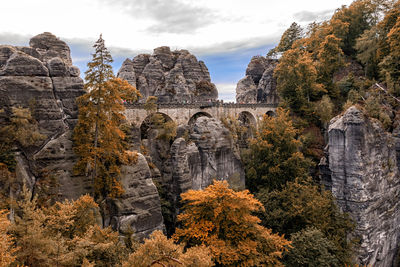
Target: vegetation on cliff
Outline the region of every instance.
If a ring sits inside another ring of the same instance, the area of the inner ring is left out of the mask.
[[[139,96],[138,91],[125,80],[115,78],[111,66],[112,58],[104,44],[104,41],[101,36],[94,46],[95,50],[92,61],[88,63],[88,69],[85,73],[86,82],[85,86],[87,93],[77,99],[79,110],[78,122],[74,130],[74,151],[80,157],[75,166],[75,171],[92,177],[94,195],[98,200],[107,197],[118,197],[123,191],[119,179],[121,165],[128,162],[129,155],[126,151],[124,140],[123,123],[125,119],[123,112],[125,110],[124,101],[135,101]]]

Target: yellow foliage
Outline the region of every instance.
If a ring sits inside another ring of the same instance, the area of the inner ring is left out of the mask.
[[[282,252],[286,250],[290,243],[282,237],[278,235],[272,234],[271,230],[265,228],[259,225],[260,219],[252,215],[253,212],[263,210],[262,204],[251,195],[248,190],[236,192],[228,187],[227,181],[220,182],[216,181],[203,191],[197,191],[191,190],[181,195],[184,205],[183,207],[184,213],[178,215],[178,220],[182,223],[182,228],[177,228],[174,238],[185,242],[188,246],[201,245],[205,245],[210,249],[214,261],[225,266],[251,266],[265,264],[268,266],[281,266],[280,260]]]
[[[7,217],[8,212],[5,210],[0,210],[0,266],[8,266],[15,261],[15,257],[13,254],[18,250],[14,248],[13,245],[11,238],[8,234],[7,232],[9,228],[10,224],[10,222]]]
[[[128,260],[123,265],[123,267],[134,267],[157,266],[186,266],[207,267],[213,265],[209,251],[205,246],[201,246],[188,249],[186,253],[183,252],[183,246],[174,243],[172,239],[168,239],[161,231],[155,231],[150,236],[135,252],[130,255]]]

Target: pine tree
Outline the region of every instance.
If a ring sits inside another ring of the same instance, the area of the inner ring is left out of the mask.
[[[122,125],[125,119],[123,114],[124,108],[123,101],[135,101],[139,95],[138,91],[126,81],[114,77],[110,63],[112,62],[111,56],[104,44],[104,41],[101,36],[94,46],[95,50],[92,61],[88,63],[88,69],[85,73],[86,82],[85,87],[88,93],[78,98],[77,102],[79,107],[79,112],[78,123],[74,131],[74,151],[80,157],[75,167],[75,172],[91,175],[93,183],[94,195],[98,200],[107,197],[115,197],[121,194],[123,190],[119,181],[120,169],[121,164],[127,163],[128,156],[125,150],[124,140],[125,135],[122,129]]]
[[[299,25],[295,22],[293,22],[289,28],[283,33],[279,43],[278,46],[273,49],[269,50],[268,56],[271,56],[278,52],[284,52],[292,48],[293,43],[297,40],[298,40],[302,37],[302,33],[303,31],[300,25]]]
[[[281,266],[280,260],[282,252],[286,250],[290,243],[281,236],[274,234],[270,230],[259,225],[260,219],[253,215],[254,212],[263,210],[262,204],[251,195],[248,190],[236,192],[228,187],[227,181],[214,181],[214,183],[202,191],[189,190],[188,192],[181,194],[182,200],[184,204],[182,214],[178,215],[178,219],[181,223],[182,227],[177,229],[174,238],[185,242],[188,246],[205,245],[210,248],[213,259],[218,265],[229,266],[258,266],[262,265],[271,266]]]

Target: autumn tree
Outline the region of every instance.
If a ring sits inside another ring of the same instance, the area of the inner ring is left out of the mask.
[[[294,126],[289,116],[289,111],[278,108],[276,117],[264,116],[260,123],[259,128],[254,139],[250,140],[249,151],[244,157],[246,174],[246,180],[247,186],[253,193],[262,188],[277,189],[281,188],[287,181],[292,181],[297,178],[304,179],[308,176],[308,169],[310,162],[304,158],[303,154],[299,150],[302,143],[296,139],[299,132]]]
[[[151,234],[149,238],[145,239],[143,244],[139,246],[135,252],[130,255],[128,259],[123,265],[123,267],[161,266],[193,266],[204,267],[213,266],[209,249],[204,246],[199,246],[188,248],[184,253],[184,247],[181,245],[175,244],[173,240],[168,238],[160,231],[156,231]]]
[[[0,210],[0,266],[8,266],[15,261],[15,257],[14,254],[17,250],[14,246],[13,248],[13,243],[11,238],[8,234],[8,231],[10,226],[10,222],[7,217],[7,210]]]
[[[274,72],[274,75],[277,80],[277,90],[283,101],[290,107],[292,111],[300,115],[305,115],[309,116],[312,111],[310,109],[310,102],[317,99],[326,91],[322,84],[317,82],[318,74],[316,67],[309,53],[299,48],[294,48],[285,52],[281,58]]]
[[[10,232],[17,248],[18,248],[15,254],[16,259],[16,263],[25,266],[51,266],[54,262],[52,261],[60,248],[54,239],[45,235],[45,221],[46,217],[43,210],[37,208],[37,198],[32,196],[32,195],[24,185],[22,197],[24,198],[20,200],[17,203],[14,219],[15,221],[10,227]]]
[[[92,176],[94,191],[94,196],[98,199],[109,197],[116,197],[122,193],[122,188],[119,179],[121,165],[127,162],[128,157],[125,151],[124,139],[125,135],[122,129],[122,125],[125,119],[123,113],[124,109],[123,100],[132,101],[136,100],[139,95],[138,91],[126,81],[114,77],[111,66],[112,58],[105,46],[101,36],[94,46],[95,50],[92,61],[88,63],[88,69],[85,73],[85,77],[86,81],[85,86],[87,93],[77,99],[79,110],[78,122],[74,130],[74,151],[80,157],[75,166],[75,172]]]
[[[280,260],[283,251],[287,250],[290,243],[281,236],[274,234],[269,230],[259,225],[260,219],[253,215],[254,212],[263,210],[262,204],[258,201],[246,190],[237,192],[228,188],[228,183],[225,181],[214,181],[214,183],[202,191],[189,190],[181,195],[184,205],[182,214],[178,215],[178,219],[181,223],[181,228],[176,229],[175,239],[184,242],[189,247],[200,245],[205,245],[210,249],[214,262],[220,265],[229,266],[254,266],[258,265],[275,266],[281,266]]]

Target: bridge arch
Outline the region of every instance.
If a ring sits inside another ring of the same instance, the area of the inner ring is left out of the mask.
[[[249,125],[256,126],[257,122],[256,117],[251,113],[247,111],[241,111],[238,116],[238,120],[244,125]]]
[[[265,113],[267,116],[271,117],[275,117],[276,115],[277,114],[273,111],[269,111]]]
[[[156,112],[148,115],[146,117],[142,122],[140,126],[140,134],[141,140],[146,139],[148,139],[148,132],[151,126],[157,123],[160,123],[160,120],[164,120],[162,121],[165,122],[172,121],[172,119],[168,114],[160,112]]]
[[[192,126],[199,117],[205,117],[212,118],[212,114],[211,116],[209,113],[202,111],[200,112],[198,112],[191,116],[188,122],[188,125],[191,126]]]

